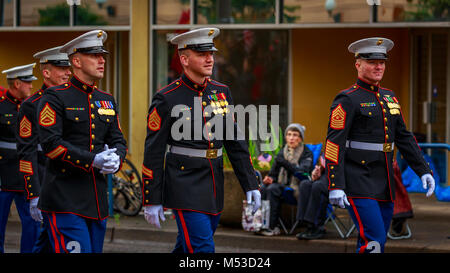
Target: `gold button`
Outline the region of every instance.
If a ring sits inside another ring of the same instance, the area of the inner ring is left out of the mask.
[[[89,168],[89,165],[87,164],[85,164],[85,168]]]
[[[33,193],[30,193],[30,196],[33,196]]]
[[[208,133],[208,134],[211,138],[212,134],[212,133]]]
[[[370,86],[371,90],[374,90],[374,86]]]
[[[194,88],[198,88],[198,85],[196,84],[194,84]]]
[[[387,122],[387,118],[385,116],[384,121]]]
[[[76,160],[76,163],[79,164],[81,162],[78,160]]]
[[[89,98],[90,99],[92,99],[92,95],[90,93]]]
[[[144,192],[147,194],[149,194],[149,191],[147,190]]]
[[[180,166],[182,167],[179,169],[184,170],[184,166]]]
[[[330,169],[334,169],[334,166],[331,166]]]
[[[380,95],[381,94],[377,93],[377,97],[380,97]]]
[[[367,113],[369,114],[370,117],[372,114],[372,112]]]
[[[82,86],[84,90],[87,90],[87,86],[85,85]]]
[[[92,139],[95,139],[95,135],[93,134],[91,135]]]
[[[91,150],[95,149],[94,148],[94,145],[91,145]]]
[[[383,109],[383,112],[386,113],[386,109]]]
[[[68,154],[67,159],[70,159],[72,157],[69,155]]]
[[[385,128],[386,132],[388,129],[388,127],[386,125]]]
[[[353,88],[357,88],[356,84],[355,86],[354,84]]]
[[[78,121],[79,121],[79,117],[75,117],[75,120]]]
[[[145,184],[148,185],[149,183],[148,179],[146,182],[145,180]]]
[[[207,104],[204,100],[202,104],[204,105],[202,106],[206,106],[206,104]]]
[[[66,82],[65,86],[67,87],[68,85]]]
[[[181,84],[177,81],[176,84],[177,85]]]
[[[207,122],[207,126],[211,126],[211,123],[209,122]]]
[[[212,143],[210,143],[210,148],[213,148],[214,146],[214,144]]]
[[[386,133],[386,139],[390,138],[389,137]]]
[[[190,117],[186,117],[186,120],[190,120]]]
[[[62,169],[61,172],[63,173],[67,170],[64,169]]]
[[[91,104],[91,108],[94,108],[95,107],[94,104]]]
[[[336,185],[334,183],[330,185],[334,187]]]
[[[42,92],[37,93],[40,95],[42,95]]]
[[[203,96],[203,93],[201,92],[198,94],[201,96]]]
[[[27,186],[30,188],[33,186],[30,184]]]
[[[365,161],[363,160],[360,162],[363,164],[365,164]]]
[[[11,122],[9,121],[7,121],[8,126]]]
[[[149,203],[149,200],[145,200],[146,203]]]
[[[27,179],[28,180],[32,179],[28,176]]]
[[[336,176],[333,174],[332,173],[331,178],[334,178]]]
[[[384,104],[381,100],[380,103],[381,105],[385,105]]]
[[[4,157],[0,156],[0,160]]]
[[[91,114],[91,118],[94,119],[95,119],[95,115],[93,114]]]
[[[204,112],[205,116],[208,116],[209,113],[208,112]]]
[[[92,124],[91,128],[92,126],[92,129],[95,129],[95,124]]]
[[[110,119],[107,119],[107,122],[110,122]]]

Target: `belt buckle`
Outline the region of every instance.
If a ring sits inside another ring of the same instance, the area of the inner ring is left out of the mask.
[[[383,152],[392,152],[392,143],[383,143]]]
[[[206,152],[206,158],[211,159],[217,158],[217,153],[218,153],[217,151],[219,150],[215,149],[207,149]]]

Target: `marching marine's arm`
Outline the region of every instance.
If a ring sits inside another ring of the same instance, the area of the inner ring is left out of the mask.
[[[64,104],[58,97],[55,91],[47,89],[45,95],[41,98],[38,109],[39,137],[44,154],[49,158],[53,160],[60,160],[69,163],[86,171],[89,171],[95,156],[95,153],[77,147],[68,142],[63,139],[63,122]]]
[[[150,106],[147,118],[147,135],[145,141],[144,159],[142,172],[143,176],[143,206],[162,204],[163,185],[164,173],[164,163],[166,147],[171,130],[170,113],[168,104],[164,97],[160,93],[156,93]]]
[[[336,97],[331,106],[325,150],[326,167],[325,165],[327,177],[329,184],[329,190],[339,189],[343,190],[346,188],[346,184],[344,172],[344,161],[345,157],[346,143],[350,128],[351,128],[354,115],[353,105],[351,99],[347,96],[341,93]]]

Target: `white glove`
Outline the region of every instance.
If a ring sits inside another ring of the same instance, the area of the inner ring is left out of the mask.
[[[251,190],[246,192],[247,204],[251,204],[253,199],[254,202],[252,214],[256,214],[255,213],[261,206],[261,195],[259,190]]]
[[[43,219],[41,212],[39,208],[37,208],[38,200],[39,202],[39,197],[35,198],[30,200],[30,213],[32,218],[37,222],[41,222]]]
[[[333,205],[337,205],[341,208],[345,208],[345,205],[350,206],[350,204],[344,191],[339,189],[334,189],[336,190],[331,190],[329,193],[329,202]]]
[[[95,167],[99,169],[102,169],[105,163],[109,161],[114,157],[110,155],[113,153],[117,150],[116,148],[110,149],[109,149],[107,144],[105,144],[104,149],[104,151],[97,154],[96,154],[92,164]]]
[[[428,188],[428,190],[426,194],[426,197],[428,197],[432,195],[435,189],[435,181],[432,175],[430,174],[424,174],[421,178],[421,180],[423,184],[423,188],[426,189]]]
[[[165,221],[163,205],[153,205],[151,206],[146,206],[144,209],[144,216],[146,220],[149,224],[155,225],[157,228],[161,228],[159,220],[160,217],[162,221]]]
[[[117,172],[120,166],[120,157],[114,152],[110,154],[110,160],[104,164],[100,172],[100,173],[105,174],[109,174]]]

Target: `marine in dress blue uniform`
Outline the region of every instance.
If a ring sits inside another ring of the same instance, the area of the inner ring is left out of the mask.
[[[42,216],[37,206],[44,174],[46,158],[39,143],[38,130],[37,108],[40,100],[43,94],[48,87],[61,84],[68,81],[70,74],[70,63],[67,54],[58,52],[62,48],[59,46],[36,53],[33,57],[39,60],[44,82],[41,88],[32,95],[23,101],[19,110],[17,122],[20,124],[16,127],[17,150],[22,167],[27,166],[20,169],[25,185],[25,193],[27,198],[30,202],[30,211],[32,218],[39,222],[42,222]],[[51,249],[49,242],[48,234],[46,230],[46,223],[44,221],[39,237],[33,250],[36,253],[49,252]]]
[[[338,205],[342,207],[346,206],[359,232],[357,247],[357,252],[383,252],[387,234],[393,213],[393,202],[395,198],[395,186],[393,166],[394,152],[394,146],[397,147],[408,163],[429,189],[427,196],[432,194],[434,187],[434,180],[431,175],[431,171],[423,157],[420,149],[412,133],[407,130],[403,117],[401,107],[398,99],[393,91],[380,86],[379,82],[383,75],[387,52],[393,47],[393,43],[390,39],[374,37],[360,40],[353,43],[349,46],[349,51],[355,54],[358,71],[358,79],[351,87],[340,92],[335,98],[331,106],[325,150],[326,166],[326,172],[329,184],[329,195],[330,203]],[[378,70],[376,76],[365,74],[362,64]]]
[[[214,252],[213,236],[224,204],[223,148],[225,148],[234,170],[244,192],[254,197],[256,203],[260,202],[259,187],[246,142],[235,137],[225,138],[226,133],[231,134],[231,128],[236,135],[238,128],[228,107],[234,104],[229,87],[204,75],[204,82],[196,82],[189,75],[189,70],[185,68],[184,72],[180,78],[157,92],[154,96],[148,113],[147,134],[145,145],[143,168],[143,201],[145,216],[148,222],[159,226],[159,217],[164,220],[162,207],[173,209],[178,226],[178,236],[174,252]],[[170,41],[178,46],[178,51],[191,50],[191,54],[204,51],[207,55],[216,50],[212,39],[220,33],[217,28],[204,28],[186,32],[175,37]],[[179,138],[174,136],[172,132],[175,124],[182,121],[188,126],[182,128],[187,131],[190,138]],[[223,119],[224,140],[214,135],[218,128],[212,129],[212,117]],[[166,145],[170,148],[166,154]],[[231,121],[228,127],[226,120]],[[175,109],[177,114],[171,115]]]
[[[85,58],[95,61],[99,68],[104,62],[103,54],[108,52],[102,47],[107,35],[103,30],[94,30],[84,34],[65,44],[60,51],[69,55],[74,75],[69,82],[62,85],[47,88],[39,103],[38,110],[39,136],[44,154],[47,158],[44,181],[42,185],[38,207],[43,213],[43,217],[49,227],[48,231],[54,252],[102,252],[108,214],[107,185],[104,174],[116,172],[126,155],[127,147],[120,128],[116,103],[112,95],[97,88],[94,82],[104,76],[97,68],[95,72],[86,72],[83,67]],[[81,78],[86,78],[85,82]]]
[[[30,253],[39,234],[39,223],[34,221],[30,215],[29,204],[24,188],[24,178],[18,169],[31,171],[29,165],[19,160],[16,144],[16,131],[18,114],[22,101],[30,95],[32,86],[31,82],[37,79],[33,74],[34,63],[29,65],[19,66],[3,71],[7,76],[8,83],[10,87],[0,98],[0,201],[0,253],[4,253],[5,230],[9,214],[12,201],[14,201],[20,217],[22,225],[22,231],[20,249],[20,253]]]

